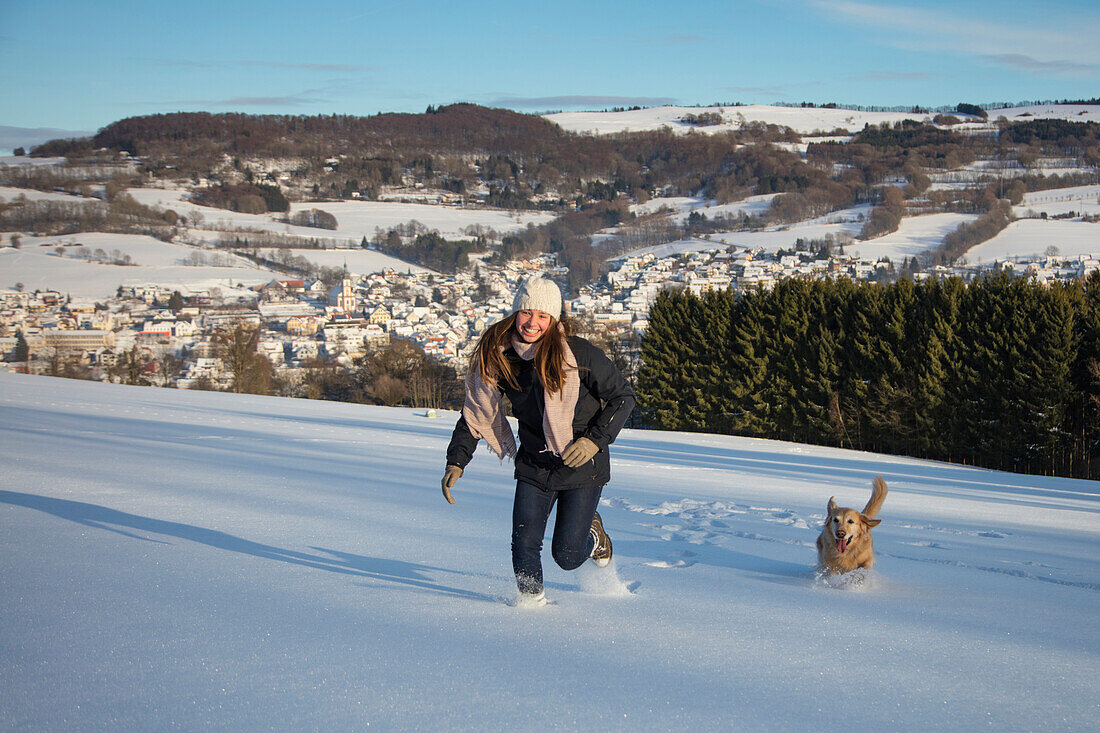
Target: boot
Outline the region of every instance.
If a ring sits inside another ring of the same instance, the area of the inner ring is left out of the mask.
[[[610,562],[612,555],[612,543],[610,538],[605,531],[603,526],[602,519],[597,511],[593,518],[590,530],[594,542],[592,552],[590,556],[598,567],[606,567]]]

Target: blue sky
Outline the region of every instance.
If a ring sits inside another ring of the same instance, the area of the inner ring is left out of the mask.
[[[422,112],[427,105],[465,101],[529,112],[637,105],[800,102],[893,106],[1093,97],[1100,94],[1100,2],[929,1],[919,2],[793,0],[678,1],[434,2],[423,0],[332,2],[212,2],[0,0],[0,127],[92,131],[123,117],[179,111],[364,115],[393,111]]]

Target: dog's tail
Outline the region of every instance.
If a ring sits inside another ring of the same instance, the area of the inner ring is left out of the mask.
[[[888,492],[886,483],[880,475],[874,479],[872,493],[871,497],[863,511],[863,515],[871,519],[876,518]]]

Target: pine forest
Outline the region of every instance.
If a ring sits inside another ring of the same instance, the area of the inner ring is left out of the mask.
[[[770,290],[704,292],[663,291],[650,311],[650,328],[643,342],[638,394],[642,418],[650,427],[767,438],[966,463],[995,469],[1093,479],[1100,476],[1100,274],[1094,273],[1085,280],[1049,287],[999,273],[968,285],[959,279],[899,280],[891,284],[859,283],[845,278],[822,280],[788,279]]]

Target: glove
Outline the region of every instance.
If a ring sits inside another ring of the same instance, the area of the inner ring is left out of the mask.
[[[454,504],[455,500],[450,493],[450,489],[454,486],[457,481],[463,474],[463,469],[455,465],[447,465],[441,484],[443,496],[449,504]]]
[[[587,438],[582,437],[577,439],[567,446],[561,456],[564,463],[567,467],[574,468],[578,467],[588,462],[600,450],[594,442]]]

